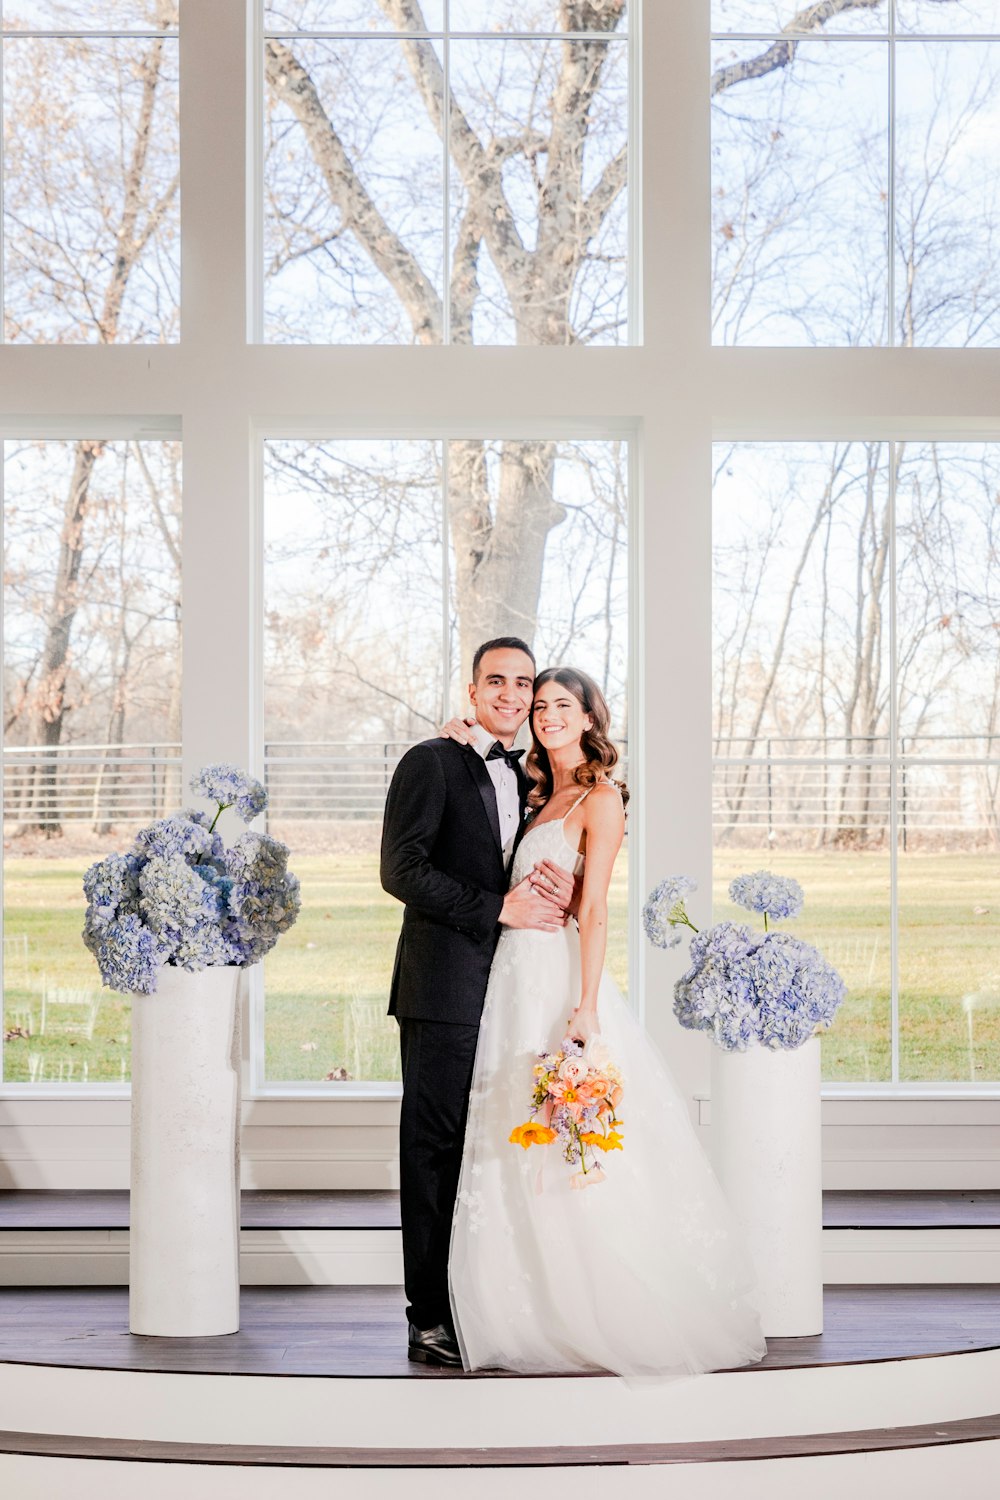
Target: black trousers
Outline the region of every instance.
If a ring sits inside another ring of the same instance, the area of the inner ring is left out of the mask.
[[[400,1200],[405,1282],[409,1320],[422,1330],[451,1321],[447,1269],[451,1230],[461,1164],[470,1090],[479,1032],[478,1026],[399,1018],[403,1087],[400,1126]]]

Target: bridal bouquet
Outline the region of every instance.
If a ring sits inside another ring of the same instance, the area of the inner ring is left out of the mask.
[[[215,830],[222,812],[231,806],[246,824],[267,806],[267,793],[261,783],[230,764],[206,766],[190,780],[191,790],[215,803],[215,816],[197,809],[176,813],[141,830],[128,854],[113,854],[91,866],[83,877],[88,902],[82,939],[97,960],[104,985],[122,992],[154,993],[159,965],[170,964],[191,971],[222,965],[249,966],[264,956],[295,921],[301,904],[298,879],[287,870],[288,847],[266,834],[246,831],[228,848]]]
[[[790,934],[770,929],[770,921],[798,916],[803,904],[803,892],[797,881],[762,870],[735,877],[728,890],[733,902],[764,917],[763,935],[744,925],[725,920],[700,933],[691,922],[685,910],[685,895],[697,886],[686,876],[669,877],[651,893],[642,915],[647,936],[654,945],[667,949],[681,942],[680,928],[688,926],[694,934],[690,947],[691,965],[675,986],[673,1011],[682,1026],[707,1032],[723,1050],[744,1051],[754,1043],[775,1049],[800,1047],[820,1030],[828,1029],[847,991],[843,979],[816,948]]]
[[[603,1048],[590,1042],[588,1057],[577,1043],[567,1038],[558,1053],[540,1053],[533,1069],[535,1084],[529,1121],[513,1129],[509,1141],[526,1149],[559,1141],[567,1163],[581,1167],[570,1179],[571,1188],[580,1189],[604,1180],[605,1174],[594,1153],[623,1149],[622,1124],[615,1114],[623,1096],[623,1076]]]

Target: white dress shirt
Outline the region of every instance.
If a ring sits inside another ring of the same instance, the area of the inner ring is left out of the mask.
[[[486,759],[487,754],[498,738],[478,724],[470,730],[472,747],[484,758],[487,771],[495,788],[504,862],[508,862],[521,819],[520,794],[517,776],[504,758]]]

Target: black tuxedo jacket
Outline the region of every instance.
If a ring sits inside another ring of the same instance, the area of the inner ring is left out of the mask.
[[[440,737],[413,746],[403,757],[393,777],[386,804],[381,851],[382,888],[406,904],[391,985],[389,1014],[404,1018],[479,1025],[491,963],[499,933],[498,920],[507,886],[495,790],[482,757],[474,749]],[[519,769],[522,815],[527,785]]]

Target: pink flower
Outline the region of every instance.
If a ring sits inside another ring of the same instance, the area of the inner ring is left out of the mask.
[[[581,1190],[606,1180],[603,1168],[596,1164],[585,1173],[581,1171],[574,1174],[570,1179],[570,1188],[576,1190]]]
[[[586,1078],[589,1071],[588,1065],[579,1057],[569,1056],[564,1059],[559,1068],[559,1076],[562,1081],[572,1087],[580,1083]]]

